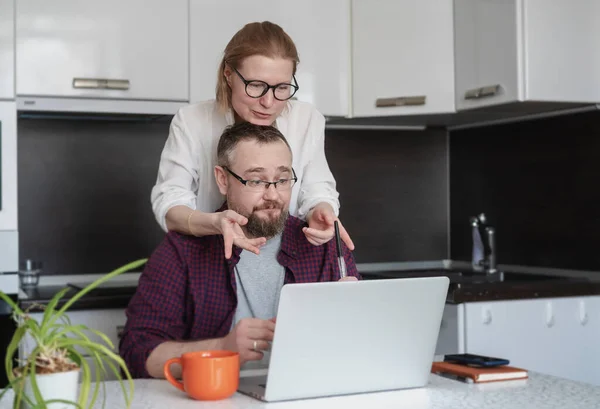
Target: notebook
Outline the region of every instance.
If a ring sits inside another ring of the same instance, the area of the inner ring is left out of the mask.
[[[505,365],[490,368],[474,367],[446,362],[433,362],[431,372],[440,375],[467,382],[479,383],[523,379],[528,378],[528,372],[523,369],[511,366]]]

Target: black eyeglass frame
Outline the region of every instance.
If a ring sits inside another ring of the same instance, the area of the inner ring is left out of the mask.
[[[293,177],[288,179],[281,179],[275,182],[271,182],[260,180],[247,180],[238,175],[226,166],[223,166],[223,168],[241,183],[245,186],[247,186],[247,183],[252,181],[259,182],[263,183],[265,187],[265,191],[269,189],[272,184],[277,191],[277,185],[283,181],[288,181],[293,180],[295,185],[297,183],[298,179],[294,169],[292,167]],[[293,187],[293,185],[289,188]]]
[[[281,83],[274,85],[270,85],[266,82],[261,80],[249,80],[245,79],[241,73],[234,67],[230,66],[233,70],[239,77],[245,85],[245,91],[248,96],[255,99],[263,97],[270,89],[272,89],[274,98],[279,101],[286,101],[292,98],[299,89],[299,85],[294,74],[292,77],[295,84],[287,83]],[[255,83],[257,82],[266,85],[262,94],[258,96],[253,96],[249,94],[247,88],[249,84],[254,82]],[[278,98],[275,94],[275,89],[282,85],[286,85],[292,87],[293,92],[290,93],[290,96],[284,99]]]

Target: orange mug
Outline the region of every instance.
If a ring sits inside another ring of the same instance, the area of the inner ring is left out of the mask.
[[[185,392],[195,400],[217,400],[227,398],[235,393],[239,385],[239,353],[230,351],[218,350],[185,353],[180,357],[167,360],[163,368],[166,379],[175,387]],[[170,365],[177,363],[182,366],[182,382],[176,380],[170,372]]]

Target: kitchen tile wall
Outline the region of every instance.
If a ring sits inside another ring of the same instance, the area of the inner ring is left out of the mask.
[[[154,219],[150,203],[150,189],[155,182],[158,160],[168,132],[169,120],[141,121],[107,121],[83,119],[18,119],[19,230],[20,259],[30,258],[44,262],[44,274],[70,274],[107,272],[134,259],[147,257],[164,235]]]
[[[159,157],[168,133],[169,118],[149,121],[96,120],[82,116],[77,119],[20,118],[19,123],[19,209],[20,257],[43,261],[45,274],[72,274],[105,272],[138,257],[147,257],[164,236],[151,211],[150,190],[155,181]],[[442,130],[421,132],[407,131],[328,130],[326,134],[326,149],[330,166],[337,179],[342,203],[341,218],[355,241],[357,262],[432,259],[446,258],[447,254],[448,218],[447,209],[448,195],[446,132]]]
[[[588,113],[506,125],[448,132],[444,130],[410,131],[329,129],[326,133],[326,151],[330,166],[337,180],[342,205],[341,218],[355,242],[357,263],[448,259],[469,260],[471,255],[470,216],[483,211],[497,230],[498,262],[505,264],[600,270],[600,254],[597,250],[600,227],[600,190],[597,186],[600,173],[600,113]],[[19,222],[21,259],[31,258],[45,262],[45,274],[71,274],[104,272],[135,258],[148,256],[164,236],[151,211],[149,195],[155,180],[159,156],[167,136],[170,118],[150,120],[99,120],[84,117],[77,119],[19,119]]]
[[[451,254],[453,259],[469,259],[471,254],[471,238],[468,217],[484,211],[497,231],[498,263],[509,264],[600,271],[600,111],[506,125],[450,132],[451,220]]]

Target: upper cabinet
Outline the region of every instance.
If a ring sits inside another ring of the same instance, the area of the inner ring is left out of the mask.
[[[352,0],[352,116],[361,117],[448,113],[454,112],[454,81],[453,2],[449,0],[385,0],[374,2]]]
[[[102,0],[17,0],[16,31],[17,70],[16,91],[18,96],[62,97],[98,99],[110,99],[164,101],[188,101],[188,0]]]
[[[14,0],[1,0],[0,3],[0,99],[14,99],[14,40]]]
[[[456,94],[456,105],[459,110],[521,101],[595,103],[600,101],[600,71],[597,66],[600,59],[600,26],[597,22],[600,11],[600,2],[593,0],[568,1],[560,0],[455,0]]]
[[[313,103],[322,114],[333,116],[347,116],[349,108],[350,56],[350,5],[348,0],[306,0],[300,1],[264,0],[258,3],[241,0],[190,0],[190,101],[197,102],[215,98],[215,89],[218,69],[225,47],[233,35],[247,23],[267,20],[278,24],[288,33],[296,45],[300,59],[296,76],[300,88],[294,98]]]

